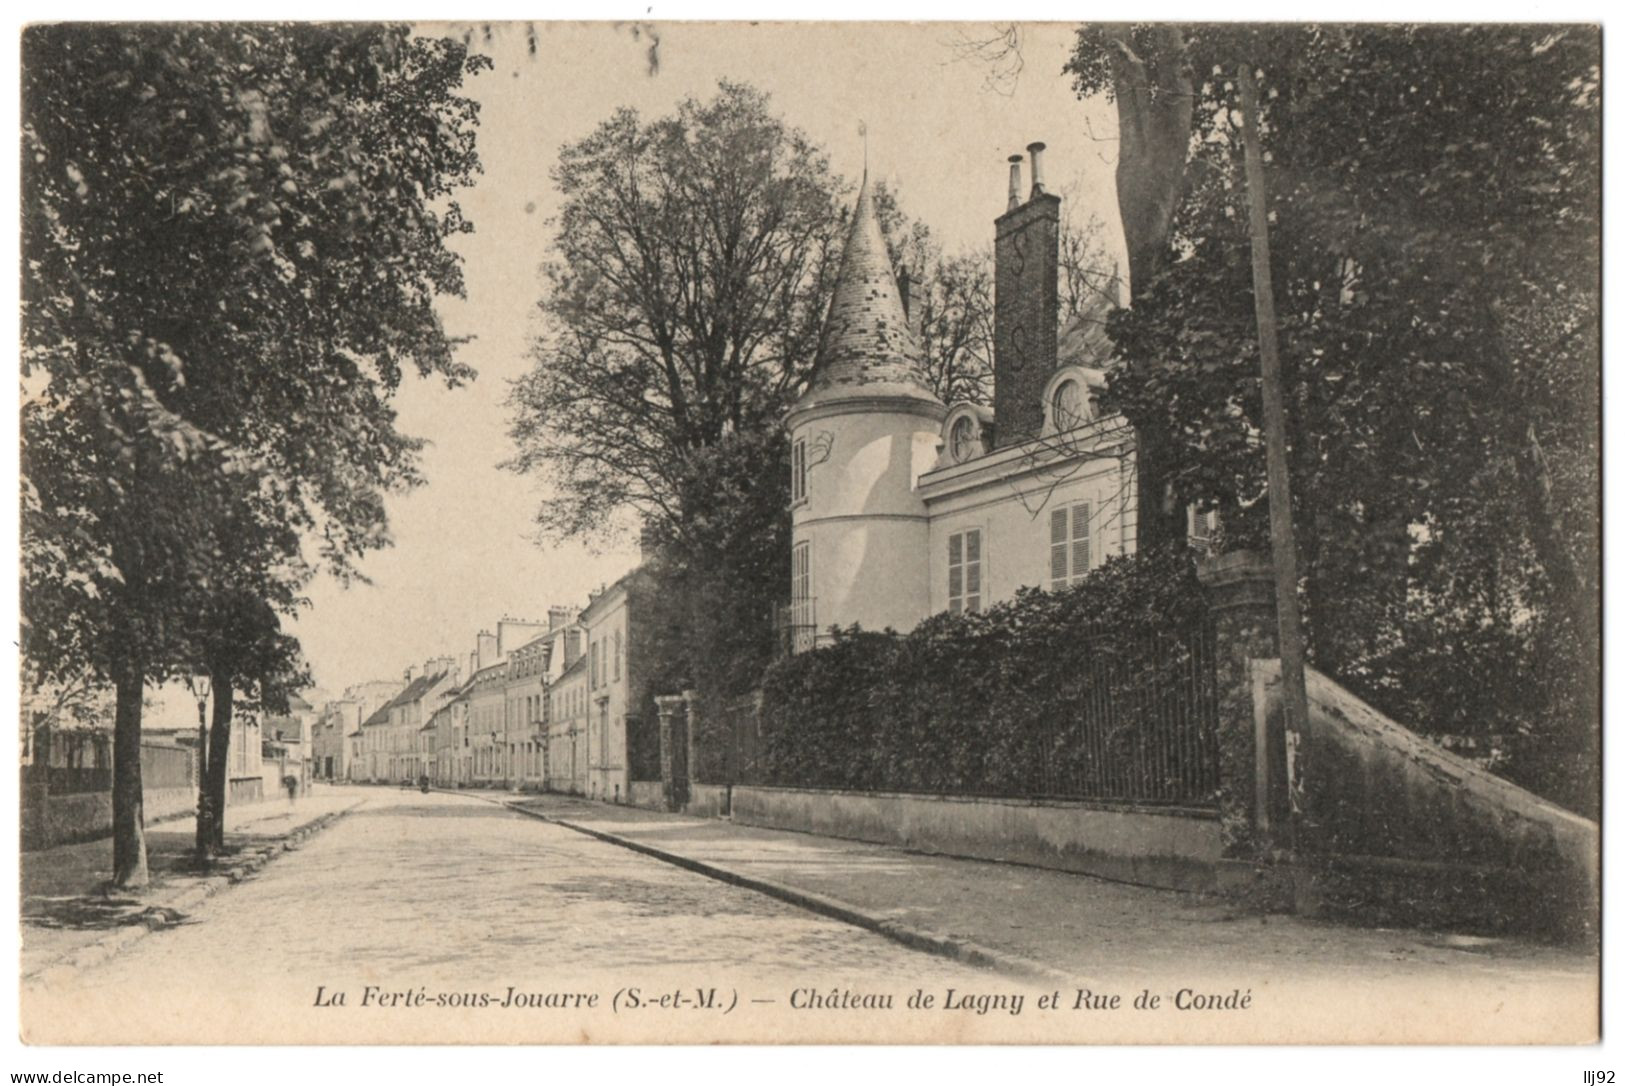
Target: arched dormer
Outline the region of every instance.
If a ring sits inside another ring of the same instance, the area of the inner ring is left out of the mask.
[[[950,408],[943,422],[937,469],[950,467],[984,456],[992,449],[994,413],[990,407],[962,400]]]
[[[1043,395],[1043,436],[1050,436],[1066,433],[1095,420],[1100,414],[1097,398],[1098,392],[1106,387],[1105,371],[1077,365],[1059,367],[1046,384]]]

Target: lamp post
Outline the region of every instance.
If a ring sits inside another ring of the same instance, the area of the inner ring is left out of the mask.
[[[208,741],[205,708],[211,689],[211,678],[206,673],[187,677],[186,684],[197,700],[198,710],[198,808],[196,847],[199,858],[206,856],[210,838],[212,820],[209,816],[208,773]]]

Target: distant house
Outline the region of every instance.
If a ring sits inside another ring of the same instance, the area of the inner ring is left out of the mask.
[[[316,780],[343,781],[352,779],[352,766],[359,743],[362,722],[401,691],[404,685],[400,680],[390,681],[372,680],[347,687],[340,698],[327,701],[322,707],[313,729],[311,743],[312,772]]]
[[[657,723],[653,716],[648,680],[649,661],[646,647],[652,634],[659,588],[657,569],[646,564],[630,572],[589,601],[579,618],[586,635],[586,681],[588,702],[585,729],[587,768],[586,795],[617,802],[629,801],[631,780],[658,777],[658,768],[632,764],[640,751],[658,750]]]
[[[459,669],[457,662],[448,656],[426,660],[421,669],[409,667],[403,675],[404,685],[397,694],[362,721],[353,756],[352,779],[365,782],[394,782],[417,779],[428,770],[427,753],[421,731],[448,693],[458,685]]]
[[[507,658],[507,674],[504,692],[512,767],[509,778],[516,788],[541,789],[546,776],[545,693],[550,635],[544,631],[517,648]]]
[[[574,660],[548,685],[548,790],[586,795],[588,782],[587,733],[588,701],[588,658],[579,652]]]

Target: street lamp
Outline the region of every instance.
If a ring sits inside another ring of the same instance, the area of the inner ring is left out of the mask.
[[[198,799],[197,846],[201,858],[209,844],[208,835],[212,830],[212,819],[206,817],[209,807],[207,782],[208,746],[205,706],[211,691],[211,677],[205,673],[187,677],[186,685],[197,700],[198,710]]]

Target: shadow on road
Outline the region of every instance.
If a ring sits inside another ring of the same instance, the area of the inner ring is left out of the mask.
[[[453,803],[427,801],[419,803],[398,803],[385,806],[369,806],[358,809],[349,817],[362,819],[383,817],[392,818],[505,818],[519,817],[502,807],[485,803]]]
[[[78,896],[59,898],[34,898],[24,902],[23,917],[27,923],[43,928],[86,931],[109,930],[135,925],[152,928],[169,927],[190,922],[188,915],[170,907],[148,905],[137,899],[116,897]]]

